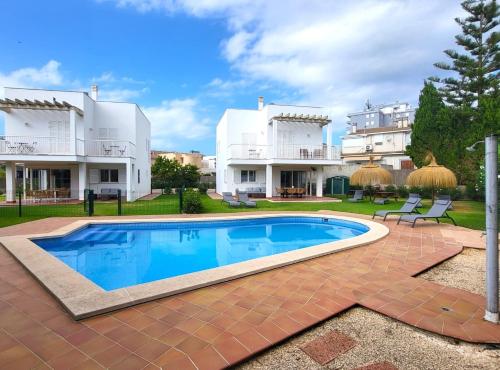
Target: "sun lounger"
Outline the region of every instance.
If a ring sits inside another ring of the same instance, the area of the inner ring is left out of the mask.
[[[229,203],[227,204],[231,207],[238,207],[242,204],[238,201],[234,200],[232,193],[228,192],[223,192],[222,195],[223,197],[222,202]]]
[[[436,200],[432,207],[426,214],[408,215],[402,215],[398,221],[398,225],[402,221],[412,223],[412,227],[414,227],[417,220],[420,219],[426,220],[427,218],[435,219],[437,223],[439,223],[439,219],[444,218],[450,219],[456,227],[456,223],[452,217],[448,215],[447,211],[450,205],[451,205],[451,201],[441,200]]]
[[[375,212],[374,213],[372,217],[373,220],[376,216],[383,217],[384,222],[385,221],[387,216],[393,214],[406,214],[419,213],[417,209],[416,209],[421,200],[419,197],[411,197],[409,198],[408,198],[404,205],[398,210],[379,210]]]
[[[239,192],[238,195],[238,201],[243,204],[247,207],[256,207],[257,205],[255,201],[251,201],[248,196],[248,193],[244,192]]]
[[[355,190],[355,192],[352,198],[346,199],[350,202],[355,202],[362,201],[363,199],[363,190]]]

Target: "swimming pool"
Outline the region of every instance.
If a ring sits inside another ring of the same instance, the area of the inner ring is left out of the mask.
[[[106,291],[118,289],[238,263],[262,257],[274,255],[358,236],[367,232],[371,229],[362,223],[328,217],[291,216],[237,219],[192,221],[115,223],[89,224],[64,236],[39,239],[34,237],[33,242]]]

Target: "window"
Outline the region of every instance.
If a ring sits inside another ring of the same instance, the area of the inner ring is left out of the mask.
[[[118,183],[118,169],[101,169],[100,172],[100,182],[103,183]]]
[[[141,181],[140,170],[140,169],[138,169],[138,181],[137,179],[138,183],[139,185]]]
[[[254,170],[242,170],[241,173],[241,183],[250,182],[256,182],[256,171]]]
[[[371,115],[372,119],[374,116],[373,112]]]
[[[117,139],[118,135],[118,129],[116,128],[99,128],[98,131],[98,139]]]

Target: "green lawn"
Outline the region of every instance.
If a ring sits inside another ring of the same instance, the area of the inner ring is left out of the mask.
[[[326,202],[319,203],[305,202],[297,202],[277,203],[259,199],[257,210],[264,211],[308,211],[329,210],[372,215],[375,210],[386,209],[399,209],[403,202],[394,202],[384,205],[377,205],[367,201],[352,203],[344,201],[340,203]],[[17,207],[0,207],[0,227],[11,225],[48,217],[63,216],[85,216],[83,205],[77,204],[75,205],[64,205],[32,206],[23,208],[23,216],[19,218]],[[138,201],[129,203],[123,202],[123,215],[172,214],[178,213],[178,199],[176,195],[164,195],[150,201]],[[449,212],[455,219],[458,225],[474,229],[484,229],[484,203],[471,201],[454,201],[454,210]],[[251,208],[230,208],[219,200],[214,200],[206,196],[202,196],[202,201],[204,213],[243,212],[256,210]],[[111,202],[95,202],[95,215],[103,216],[116,215],[117,211],[116,201]],[[426,211],[430,206],[430,201],[426,200],[421,212]]]

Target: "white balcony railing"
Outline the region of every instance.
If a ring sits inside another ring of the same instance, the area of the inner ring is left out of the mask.
[[[75,150],[71,146],[69,140],[66,140],[55,137],[41,136],[36,137],[30,136],[0,136],[0,154],[30,155],[35,154],[71,154]]]
[[[56,137],[44,136],[0,136],[0,154],[17,155],[82,155],[95,156],[118,157],[135,157],[135,145],[128,141],[104,140],[88,140],[76,139],[76,141],[69,139],[61,139]]]
[[[85,142],[85,149],[86,155],[93,156],[118,157],[135,157],[135,145],[129,141],[107,140],[89,140]]]
[[[228,146],[228,159],[242,159],[246,160],[251,159],[257,160],[276,159],[305,160],[334,160],[340,158],[340,152],[338,147],[332,145],[329,149],[326,145],[290,144],[285,144],[274,147],[269,145],[237,144],[233,144]]]

